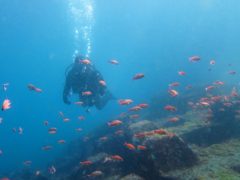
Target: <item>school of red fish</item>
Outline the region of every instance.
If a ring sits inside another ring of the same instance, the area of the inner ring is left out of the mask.
[[[105,124],[110,128],[116,128],[115,135],[120,135],[124,134],[124,130],[120,127],[126,122],[120,117],[124,117],[130,111],[129,119],[140,119],[140,115],[138,112],[144,109],[149,107],[149,104],[147,103],[136,104],[132,106],[134,104],[134,100],[129,98],[123,99],[118,99],[117,103],[121,106],[125,106],[129,107],[127,112],[120,114],[117,119],[113,119]],[[198,108],[208,108],[213,104],[221,100],[225,101],[224,105],[227,107],[231,106],[232,104],[231,98],[238,96],[237,88],[233,88],[230,96],[209,96],[203,97],[197,102],[188,102],[189,107],[197,109]],[[169,132],[163,128],[155,129],[150,131],[140,132],[134,134],[134,138],[145,138],[151,136],[158,135],[171,137],[175,135],[173,132]],[[10,99],[8,98],[7,93],[9,87],[9,83],[3,83],[3,90],[5,94],[5,98],[2,102],[2,111],[8,111],[12,108],[12,104]],[[182,84],[176,81],[169,84],[168,87],[167,92],[171,98],[175,98],[181,94],[176,89]],[[122,145],[130,151],[143,151],[149,148],[142,144],[134,144],[130,142],[126,142]],[[210,93],[213,90],[225,84],[223,81],[217,80],[205,87],[206,94]],[[105,158],[104,162],[120,163],[124,161],[124,157],[123,157],[118,154],[114,154],[110,156]],[[178,111],[178,107],[176,107],[170,104],[166,104],[162,107],[158,107],[162,110],[168,111],[170,115]],[[39,93],[45,93],[42,89],[30,83],[27,85],[27,89],[34,92]],[[137,81],[145,78],[145,73],[140,72],[130,77],[132,80]],[[181,117],[177,115],[168,117],[166,121],[171,123],[175,123],[181,121]],[[90,166],[95,163],[90,160],[85,159],[81,161],[80,160],[79,165],[83,167],[86,166]],[[200,56],[195,55],[188,58],[190,63],[197,63],[201,60]],[[104,172],[100,171],[96,169],[96,170],[86,176],[93,177],[100,176],[104,174]],[[48,130],[48,134],[53,136],[58,133],[57,127],[49,127]],[[60,110],[59,115],[62,121],[66,123],[70,121],[70,118],[66,117],[64,113]],[[13,127],[12,130],[14,133],[23,134],[24,132],[23,127]],[[55,174],[57,170],[55,166],[51,165],[48,169],[49,174]],[[50,145],[42,146],[41,150],[46,151],[50,150],[54,147]],[[113,65],[118,65],[120,64],[117,59],[113,59],[107,62]],[[23,166],[29,166],[33,163],[31,160],[27,160],[23,162]],[[178,73],[179,76],[185,76],[188,74],[183,70],[179,70]],[[59,144],[63,144],[67,143],[65,139],[60,139],[56,142]],[[81,63],[86,64],[91,64],[91,60],[85,59],[87,60],[81,60]],[[87,97],[93,93],[89,91],[86,91],[81,94]],[[216,60],[210,60],[209,63],[210,66],[216,66]],[[232,69],[227,72],[230,75],[235,75],[238,73]],[[108,140],[108,136],[104,136],[98,140],[102,142]],[[103,86],[107,86],[106,81],[102,80],[98,82]],[[78,120],[85,120],[87,119],[83,115],[78,116]],[[84,104],[80,101],[79,100],[73,104],[80,106]],[[35,173],[36,177],[41,174],[41,170],[37,169]],[[49,123],[46,119],[44,122],[43,120],[43,125],[48,127]],[[83,128],[75,128],[76,132],[81,132]],[[4,155],[4,151],[0,148],[0,156]],[[0,180],[11,180],[7,177],[2,177]],[[3,123],[4,118],[0,116],[0,124]],[[193,85],[188,85],[185,89],[191,89]],[[86,141],[90,138],[86,137],[83,139]],[[209,113],[211,111],[209,108]],[[224,111],[224,108],[221,110]]]

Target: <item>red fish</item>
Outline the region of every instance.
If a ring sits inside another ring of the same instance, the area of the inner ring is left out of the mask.
[[[189,57],[189,61],[191,62],[195,62],[200,61],[201,58],[200,57],[195,55],[196,56],[193,56]]]
[[[3,102],[2,107],[2,111],[6,110],[11,108],[11,101],[9,99],[5,99]]]
[[[80,106],[84,104],[82,101],[76,101],[78,102],[75,102],[73,103]]]
[[[50,133],[48,134],[56,134],[57,132],[57,128],[53,127],[54,128],[49,128],[48,132]]]
[[[158,129],[153,131],[155,132],[153,133],[161,135],[166,135],[168,132],[166,130],[162,129]]]
[[[204,89],[207,91],[211,90],[215,88],[215,86],[209,86]]]
[[[42,92],[42,89],[38,88],[32,84],[28,84],[28,89],[32,91],[38,92]]]
[[[142,79],[145,75],[143,73],[139,73],[137,74],[133,77],[133,81],[134,80]]]
[[[122,121],[120,120],[114,120],[110,122],[108,122],[108,126],[109,126],[113,127],[111,126],[117,126],[122,124]]]
[[[138,106],[142,108],[146,108],[150,106],[149,105],[145,103],[140,104]]]
[[[134,102],[132,101],[134,100],[128,99],[122,99],[117,102],[121,105],[128,105]]]
[[[166,105],[164,108],[165,110],[170,111],[176,111],[177,110],[176,107],[170,105]]]
[[[168,121],[171,122],[177,122],[181,119],[178,117],[171,117],[173,118],[169,118]]]
[[[100,80],[99,83],[100,85],[105,86],[106,86],[106,82],[104,80]]]
[[[81,120],[85,120],[85,117],[83,116],[79,116],[78,119]]]
[[[179,96],[178,95],[179,93],[175,90],[174,89],[170,89],[169,91],[168,89],[168,93],[173,97]]]
[[[178,82],[174,82],[170,84],[169,83],[169,87],[175,87],[180,85],[180,83]]]
[[[128,117],[131,119],[136,119],[140,117],[138,114],[133,114]]]
[[[213,84],[218,85],[224,85],[224,82],[218,80],[213,83]]]
[[[84,161],[80,162],[81,165],[88,166],[93,164],[93,162],[89,160]]]
[[[142,109],[140,106],[135,106],[131,108],[130,107],[129,111],[138,111]]]
[[[123,130],[119,130],[114,133],[117,135],[121,135],[125,132]]]
[[[118,65],[119,63],[117,60],[113,59],[114,60],[109,60],[110,65],[111,64]]]
[[[80,63],[88,65],[89,64],[91,64],[91,61],[87,59],[83,59],[85,60],[80,60]]]
[[[138,145],[137,148],[139,150],[146,150],[147,149],[146,146],[140,145]]]
[[[178,71],[178,73],[181,77],[182,76],[186,75],[186,72],[182,71]]]
[[[130,143],[126,143],[125,141],[124,146],[125,146],[130,150],[135,150],[136,149],[134,145]]]
[[[215,60],[211,60],[210,63],[210,65],[215,65],[216,61],[215,63]]]
[[[117,161],[123,161],[123,158],[121,156],[117,155],[113,155],[112,157],[111,155],[111,159]]]
[[[98,170],[95,171],[90,174],[86,176],[90,177],[97,177],[103,175],[103,172]]]
[[[86,92],[82,92],[83,97],[84,96],[88,96],[92,95],[92,92],[90,91],[84,91]]]
[[[66,141],[61,139],[61,140],[56,141],[59,143],[57,144],[65,144],[66,142]]]

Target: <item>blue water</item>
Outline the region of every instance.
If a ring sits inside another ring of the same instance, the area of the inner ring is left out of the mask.
[[[229,1],[207,0],[196,1],[190,0],[181,1],[177,0],[166,1],[162,0],[123,0],[119,1],[101,0],[85,0],[93,6],[93,20],[86,23],[93,28],[89,34],[91,45],[91,51],[88,55],[97,68],[103,75],[111,92],[119,99],[124,98],[132,98],[136,103],[149,102],[154,95],[164,93],[171,82],[178,81],[185,85],[191,84],[196,85],[201,84],[206,85],[217,79],[222,80],[228,83],[238,84],[238,76],[226,76],[229,70],[239,70],[239,62],[240,16],[239,12],[240,1],[234,0]],[[74,33],[74,27],[82,28],[70,14],[69,1],[63,0],[46,0],[36,1],[28,0],[22,1],[18,0],[0,1],[0,83],[10,83],[7,93],[1,90],[0,97],[1,103],[7,95],[12,102],[12,109],[0,113],[0,117],[3,117],[3,122],[0,126],[0,149],[4,150],[0,160],[0,173],[14,171],[23,167],[23,161],[32,160],[32,168],[44,168],[54,159],[60,156],[69,142],[114,118],[124,109],[118,105],[116,101],[110,102],[103,110],[99,111],[93,108],[89,115],[83,109],[74,105],[65,105],[62,101],[62,92],[65,79],[65,68],[73,62],[73,54],[77,47],[81,54],[87,55],[86,41],[76,40]],[[49,121],[49,127],[58,127],[58,133],[52,136],[47,133],[48,128],[43,125],[44,119]],[[29,82],[43,89],[43,93],[38,94],[27,89]],[[197,63],[189,63],[188,56],[199,55],[202,59]],[[132,77],[140,72],[144,73],[146,77],[141,80],[133,82]],[[67,123],[63,123],[59,115],[59,110],[72,120]],[[24,129],[23,135],[19,135],[12,132],[12,128],[20,126]],[[211,72],[208,71],[210,59],[216,59],[216,64]],[[45,152],[40,149],[45,145],[53,145],[53,150]],[[114,58],[120,62],[119,66],[110,65],[108,61]],[[187,72],[187,77],[179,77],[177,73],[180,69]],[[55,142],[60,139],[66,139],[67,145],[59,145]],[[80,115],[86,116],[86,120],[82,123],[76,118]],[[79,133],[74,132],[77,127],[83,128],[83,132]],[[87,19],[77,20],[81,23]],[[234,65],[228,68],[229,63]]]

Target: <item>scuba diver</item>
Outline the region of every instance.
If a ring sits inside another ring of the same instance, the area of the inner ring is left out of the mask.
[[[76,56],[74,63],[66,69],[66,79],[64,88],[63,93],[63,99],[64,103],[68,104],[72,104],[69,100],[70,91],[71,92],[77,94],[78,94],[80,103],[82,103],[82,106],[87,107],[91,107],[95,105],[96,108],[100,110],[101,109],[106,105],[109,100],[113,98],[112,94],[107,90],[105,81],[104,81],[102,76],[99,71],[97,71],[93,65],[91,63],[89,59],[82,57],[84,56],[78,55],[80,56]],[[71,68],[70,70],[68,69]]]

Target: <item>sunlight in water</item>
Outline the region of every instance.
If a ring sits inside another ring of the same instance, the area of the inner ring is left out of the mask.
[[[94,4],[93,0],[69,0],[69,10],[73,25],[75,45],[75,49],[74,56],[79,53],[81,52],[83,54],[87,57],[89,57],[91,52],[92,42],[91,38],[92,34],[92,30],[94,23]]]

